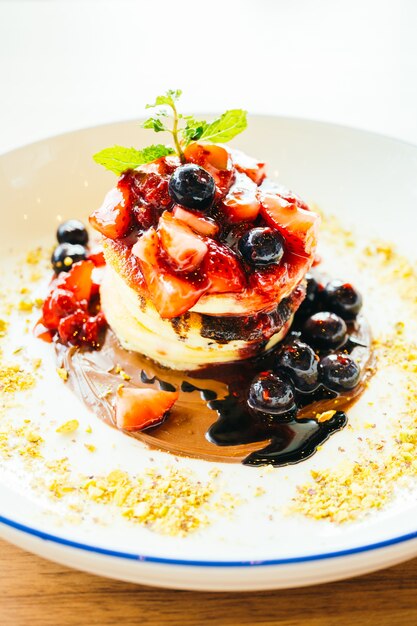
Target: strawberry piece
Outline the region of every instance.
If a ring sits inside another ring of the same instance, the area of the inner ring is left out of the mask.
[[[138,431],[161,424],[164,420],[167,413],[172,407],[179,397],[179,392],[174,392],[152,389],[146,389],[127,387],[120,387],[117,392],[116,404],[115,411],[117,428],[129,431]]]
[[[207,145],[194,142],[188,145],[184,151],[186,160],[201,166],[212,175],[221,194],[224,195],[230,187],[234,178],[234,171],[229,152],[221,146],[217,145]]]
[[[79,346],[84,342],[83,335],[83,328],[84,324],[88,319],[88,313],[78,310],[77,311],[61,319],[58,325],[58,333],[60,338],[63,343]]]
[[[95,316],[91,316],[84,322],[83,327],[83,342],[91,347],[99,347],[99,341],[100,333],[107,323],[103,312],[99,311]]]
[[[175,268],[181,271],[191,272],[198,268],[207,252],[207,245],[201,238],[192,231],[190,227],[173,217],[171,213],[165,211],[162,215],[159,221],[158,231],[161,244]]]
[[[70,291],[60,288],[53,288],[51,292],[44,302],[42,310],[42,323],[49,329],[57,329],[61,318],[70,314],[79,308],[79,304],[74,294]]]
[[[245,274],[237,257],[227,246],[217,243],[209,239],[207,243],[208,247],[208,252],[203,262],[202,271],[207,275],[210,285],[207,293],[215,293],[238,292],[244,289],[246,282]]]
[[[43,323],[43,319],[41,317],[40,319],[35,325],[34,330],[33,328],[33,333],[35,337],[44,341],[48,343],[52,343],[53,339],[53,332],[46,327]]]
[[[171,214],[178,220],[180,220],[188,225],[194,231],[202,235],[214,237],[218,233],[219,229],[218,225],[210,218],[205,217],[203,214],[196,211],[188,211],[179,205],[175,205]]]
[[[194,142],[186,146],[184,153],[186,160],[200,165],[209,171],[209,167],[214,168],[216,171],[230,169],[231,165],[229,152],[223,147],[215,144],[202,144]]]
[[[210,285],[204,275],[196,277],[192,280],[181,277],[169,271],[161,262],[159,251],[160,243],[158,235],[154,228],[151,228],[141,236],[133,247],[132,252],[139,260],[140,267],[151,299],[162,318],[171,318],[181,315],[190,309],[207,290]]]
[[[124,236],[130,228],[132,220],[132,215],[129,203],[129,189],[127,185],[123,183],[108,192],[101,207],[92,213],[89,218],[90,224],[105,236],[111,239],[116,239]]]
[[[172,173],[180,164],[178,157],[163,157],[151,163],[146,164],[140,167],[135,173],[135,185],[140,196],[144,201],[146,206],[150,206],[159,210],[167,208],[172,204],[172,199],[169,194],[168,187],[169,180]],[[148,224],[142,223],[143,227],[148,227],[154,224]]]
[[[320,219],[317,214],[288,201],[276,193],[260,192],[261,210],[261,214],[268,225],[276,229],[284,236],[287,248],[295,255],[307,258],[313,257],[317,243],[318,230]]]
[[[310,210],[309,206],[302,199],[302,198],[284,186],[279,183],[275,180],[265,178],[260,187],[260,191],[272,194],[276,194],[288,202],[306,210]]]
[[[223,201],[222,206],[224,212],[229,223],[252,222],[257,218],[260,210],[260,203],[257,196],[258,187],[246,174],[238,173],[232,186]]]
[[[238,150],[231,150],[231,156],[234,165],[238,171],[245,174],[258,186],[262,183],[266,175],[266,165],[264,162],[260,162],[253,158]]]
[[[56,286],[65,290],[72,292],[78,302],[85,300],[90,300],[93,282],[92,279],[92,274],[94,267],[94,263],[89,260],[88,260],[75,263],[69,272],[61,272],[55,283]]]
[[[105,259],[102,247],[101,246],[97,246],[88,254],[87,259],[88,260],[92,261],[96,267],[101,267],[105,265]]]
[[[106,321],[103,313],[101,312],[94,316],[89,316],[89,314],[78,309],[77,311],[61,319],[58,326],[58,333],[60,338],[63,343],[79,346],[85,344],[94,347],[98,346],[100,331],[104,328]]]

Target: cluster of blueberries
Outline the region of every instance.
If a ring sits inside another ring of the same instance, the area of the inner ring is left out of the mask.
[[[175,202],[191,210],[206,211],[212,206],[215,197],[216,187],[214,179],[209,172],[197,165],[189,163],[178,167],[171,176],[169,183],[169,194]],[[254,266],[265,266],[279,263],[284,253],[284,242],[282,236],[272,228],[266,227],[255,227],[246,232],[239,240],[238,249],[245,261]]]
[[[57,274],[63,271],[69,271],[74,263],[86,259],[87,255],[88,233],[83,223],[78,220],[72,219],[60,224],[57,230],[57,236],[58,244],[53,251],[51,259],[52,267]]]
[[[349,284],[335,279],[323,287],[312,275],[307,276],[307,295],[297,315],[300,331],[290,343],[286,343],[274,353],[272,369],[261,373],[254,378],[250,386],[248,396],[248,405],[254,412],[292,420],[298,411],[297,397],[315,393],[320,385],[337,394],[354,389],[360,381],[361,373],[360,367],[345,349],[349,338],[347,324],[355,319],[362,306],[362,296]]]

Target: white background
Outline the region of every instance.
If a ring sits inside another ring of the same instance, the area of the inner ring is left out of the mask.
[[[417,2],[412,0],[171,0],[73,0],[0,0],[0,152],[54,134],[82,127],[140,116],[145,105],[156,94],[169,88],[183,88],[183,108],[189,112],[221,110],[232,107],[243,107],[254,113],[272,113],[326,120],[373,130],[417,143]]]

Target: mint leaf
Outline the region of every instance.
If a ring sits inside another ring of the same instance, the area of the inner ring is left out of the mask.
[[[233,109],[227,111],[207,126],[199,138],[207,141],[211,141],[215,143],[221,143],[226,142],[234,138],[238,134],[242,132],[247,126],[247,112],[240,109]]]
[[[201,137],[208,126],[207,122],[203,120],[197,120],[191,116],[183,117],[186,121],[186,125],[181,131],[184,141],[184,146],[186,146],[192,141],[196,141],[201,138]]]
[[[155,102],[152,104],[147,104],[145,108],[153,108],[157,106],[161,106],[166,105],[170,106],[173,108],[175,107],[175,103],[180,97],[183,91],[179,90],[168,90],[165,95],[157,96]]]
[[[142,125],[143,128],[147,129],[151,129],[155,131],[156,132],[160,132],[165,131],[168,129],[166,127],[158,117],[153,118],[151,117],[146,120]]]
[[[172,147],[161,144],[155,144],[142,149],[140,152],[142,156],[142,163],[139,165],[151,162],[161,157],[168,156],[176,153]]]
[[[134,148],[128,148],[117,145],[103,150],[95,154],[93,158],[98,164],[102,165],[107,169],[119,175],[128,169],[134,169],[141,165],[151,162],[158,158],[175,153],[171,147],[160,144],[156,144],[145,148],[141,151]]]

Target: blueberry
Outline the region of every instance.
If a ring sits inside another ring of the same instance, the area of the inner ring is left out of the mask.
[[[336,391],[352,390],[359,383],[361,371],[357,363],[349,355],[339,354],[331,354],[320,360],[319,369],[320,378],[323,384],[330,389]]]
[[[86,249],[80,244],[60,243],[54,250],[52,254],[51,261],[53,268],[56,273],[63,271],[69,271],[73,264],[86,258]]]
[[[272,415],[278,415],[291,414],[291,417],[295,416],[297,409],[295,401],[295,392],[291,382],[279,374],[278,375],[270,371],[259,374],[252,382],[249,390],[248,401],[249,406],[255,411]]]
[[[359,312],[362,306],[362,296],[351,284],[343,282],[339,280],[334,280],[326,285],[323,295],[328,309],[339,315],[345,319],[354,319]]]
[[[318,366],[319,358],[310,346],[300,341],[295,341],[290,344],[283,346],[278,352],[275,363],[277,367],[284,370],[290,377],[296,388],[301,391],[311,391],[318,386]]]
[[[57,230],[57,239],[59,243],[63,243],[78,244],[84,246],[88,243],[88,233],[85,227],[81,221],[75,219],[71,219],[60,224]]]
[[[328,348],[340,346],[345,341],[347,333],[347,329],[345,321],[339,316],[333,313],[325,311],[317,313],[308,318],[304,324],[303,329],[303,335],[305,339],[313,344],[313,346],[320,348]]]
[[[238,249],[245,260],[249,263],[256,266],[265,266],[279,263],[284,253],[284,245],[282,236],[276,231],[268,227],[257,227],[246,232],[240,239],[238,245]]]
[[[320,305],[320,297],[323,290],[323,286],[316,280],[312,274],[307,273],[305,277],[306,283],[306,295],[297,312],[297,313],[303,317],[311,316],[315,311],[317,311]]]
[[[172,199],[177,203],[189,209],[204,210],[208,209],[212,204],[215,196],[216,188],[215,181],[211,174],[201,167],[194,164],[190,163],[178,167],[173,173],[169,181],[169,193]]]

